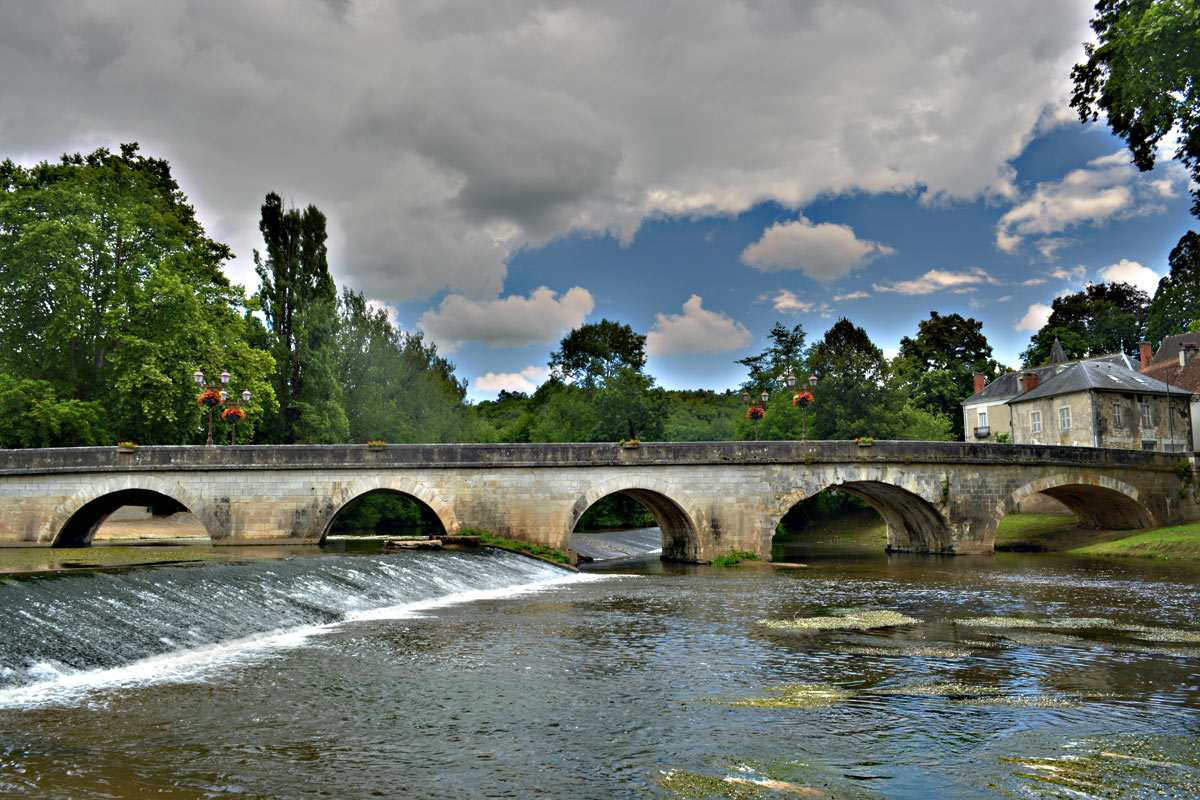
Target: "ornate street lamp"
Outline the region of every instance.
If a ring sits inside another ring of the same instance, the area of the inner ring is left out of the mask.
[[[761,405],[754,404],[748,391],[742,390],[743,403],[749,407],[746,413],[747,418],[753,420],[755,424],[755,441],[759,441],[759,423],[765,416],[765,408],[771,398],[769,393],[766,389],[760,395]],[[794,387],[796,379],[790,370],[786,377],[781,376],[780,380],[786,383],[789,388]]]
[[[808,406],[815,400],[810,390],[793,396],[793,405],[801,407],[802,413],[802,441],[806,441],[807,435],[806,411]],[[815,388],[818,380],[814,373],[808,380],[810,388]]]
[[[204,384],[204,373],[200,370],[193,372],[193,379],[202,393],[197,399],[197,403],[208,409],[208,425],[206,447],[214,444],[212,436],[213,410],[218,406],[225,405],[228,399],[228,392],[225,387],[229,384],[232,375],[227,371],[223,371],[220,376],[220,383]],[[239,412],[234,417],[234,435],[236,435],[236,422],[245,416],[244,411],[239,407],[243,404],[235,403],[229,404]],[[242,393],[243,403],[248,403],[250,398],[250,391],[246,390]],[[229,422],[229,418],[223,413],[222,417]]]
[[[231,401],[227,403],[227,408],[221,412],[222,419],[231,424],[231,445],[236,444],[236,427],[239,422],[245,419],[246,413],[243,407],[249,404],[251,393],[249,389],[242,391],[242,402]]]

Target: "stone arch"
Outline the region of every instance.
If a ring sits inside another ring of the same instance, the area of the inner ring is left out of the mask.
[[[1140,493],[1135,487],[1109,476],[1086,473],[1059,473],[1027,482],[995,506],[993,517],[997,524],[1023,500],[1039,492],[1057,500],[1068,508],[1085,527],[1122,529],[1154,527],[1153,516],[1141,501]]]
[[[808,487],[796,488],[784,495],[777,506],[771,533],[787,513],[795,504],[824,490],[832,488],[844,491],[867,502],[885,521],[887,528],[887,547],[888,551],[907,552],[947,553],[954,551],[954,535],[944,516],[935,505],[918,494],[902,487],[882,480],[844,480],[816,488]]]
[[[407,477],[380,473],[354,482],[338,491],[323,504],[314,525],[318,543],[324,542],[329,530],[337,516],[347,505],[363,496],[385,492],[392,492],[407,495],[421,502],[433,511],[447,534],[455,534],[461,527],[452,509],[431,487]]]
[[[151,475],[134,475],[91,483],[57,506],[51,515],[46,531],[52,546],[89,546],[96,531],[110,514],[125,505],[152,505],[163,498],[170,500],[192,513],[214,542],[222,538],[225,530],[211,508],[197,495],[175,482]]]
[[[679,493],[677,488],[657,478],[618,477],[603,481],[593,486],[575,500],[562,531],[563,541],[569,542],[575,527],[586,510],[603,497],[616,493],[623,494],[637,501],[648,509],[657,522],[663,537],[662,558],[669,560],[698,561],[700,557],[699,513],[691,504],[677,499]]]

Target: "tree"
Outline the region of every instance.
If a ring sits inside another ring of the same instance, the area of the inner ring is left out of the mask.
[[[58,398],[99,404],[114,435],[147,443],[202,442],[201,414],[197,411],[191,374],[198,366],[210,375],[229,369],[242,387],[254,391],[253,411],[271,407],[273,394],[262,380],[271,368],[270,357],[243,342],[246,325],[238,309],[246,304],[240,287],[231,286],[221,269],[231,255],[227,247],[208,238],[172,176],[167,161],[139,156],[137,144],[122,144],[118,155],[101,148],[86,156],[65,154],[57,165],[45,162],[28,169],[7,161],[0,164],[0,369],[13,377],[45,380]]]
[[[894,371],[915,405],[951,420],[955,435],[962,436],[960,402],[974,393],[974,373],[979,372],[993,379],[1004,370],[992,357],[992,349],[982,332],[982,323],[972,318],[964,318],[957,313],[943,316],[931,310],[929,319],[919,323],[916,338],[901,338],[899,353],[894,365]]]
[[[1179,134],[1174,156],[1191,172],[1194,215],[1200,216],[1200,32],[1200,6],[1193,0],[1099,0],[1095,6],[1096,16],[1090,21],[1099,43],[1084,45],[1087,61],[1073,68],[1074,91],[1071,102],[1084,123],[1095,121],[1103,111],[1113,132],[1125,141],[1138,168],[1146,172],[1154,167],[1158,144],[1174,130]]]
[[[645,364],[645,335],[634,333],[630,326],[603,319],[598,323],[590,323],[573,330],[561,340],[559,349],[551,353],[550,367],[552,376],[561,381],[575,383],[590,387],[601,383],[625,368],[640,372]]]
[[[1051,314],[1046,324],[1032,338],[1030,346],[1022,353],[1023,365],[1028,368],[1047,363],[1055,337],[1059,339],[1068,358],[1076,359],[1118,353],[1135,356],[1140,342],[1144,336],[1150,296],[1125,282],[1089,284],[1083,291],[1054,299]]]
[[[336,287],[328,271],[325,217],[313,204],[303,211],[285,208],[278,193],[268,193],[261,208],[260,228],[266,247],[266,256],[254,251],[255,268],[261,282],[258,298],[271,336],[271,352],[276,362],[275,394],[279,402],[279,415],[272,423],[264,426],[267,437],[287,443],[306,441],[338,441],[348,435],[344,411],[339,411],[339,388],[330,365],[332,355],[325,350],[332,346],[336,309]]]
[[[1200,319],[1200,236],[1194,231],[1188,231],[1169,254],[1170,273],[1161,279],[1148,311],[1146,339],[1156,346],[1166,337],[1188,331],[1191,324]]]
[[[773,392],[779,390],[781,384],[779,379],[799,369],[804,359],[804,346],[806,335],[799,323],[790,330],[777,321],[768,336],[771,342],[767,349],[756,355],[735,361],[747,367],[749,374],[748,380],[742,384],[742,389],[754,396],[758,396],[764,391]],[[797,375],[798,383],[806,380]]]

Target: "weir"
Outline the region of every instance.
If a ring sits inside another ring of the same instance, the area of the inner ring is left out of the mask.
[[[358,446],[143,447],[133,452],[95,448],[0,451],[0,546],[85,545],[104,518],[118,506],[148,498],[189,510],[217,545],[322,543],[339,512],[360,497],[379,492],[398,492],[424,503],[449,535],[470,528],[565,550],[580,516],[601,497],[618,492],[645,504],[663,531],[663,558],[706,563],[734,548],[768,559],[775,526],[796,503],[833,486],[870,502],[887,522],[889,550],[950,554],[992,552],[997,522],[1020,502],[1040,492],[1060,500],[1086,525],[1121,528],[1163,525],[1200,517],[1189,460],[1179,455],[1137,451],[1042,446],[897,441],[862,447],[852,442],[742,442],[610,444],[525,444],[392,445],[379,450]]]

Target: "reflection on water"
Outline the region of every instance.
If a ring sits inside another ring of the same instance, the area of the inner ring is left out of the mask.
[[[1200,659],[1197,654],[1200,566],[1019,555],[964,559],[869,554],[798,555],[808,569],[733,569],[622,561],[575,576],[504,553],[335,554],[331,557],[0,581],[0,607],[15,632],[0,641],[1,675],[15,693],[95,674],[96,664],[130,677],[0,705],[0,794],[40,797],[483,797],[640,798],[644,797],[1033,798],[1200,796]],[[863,617],[880,611],[899,616],[885,627],[761,623]],[[173,665],[169,679],[149,679],[164,658]]]

